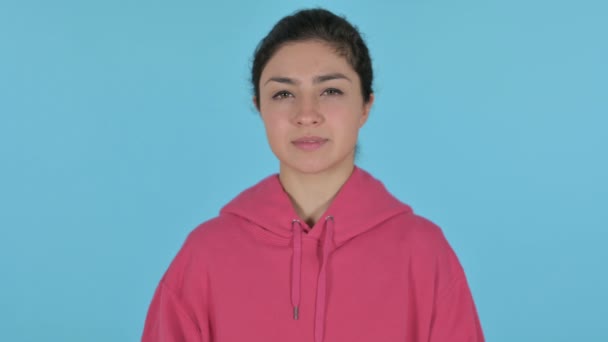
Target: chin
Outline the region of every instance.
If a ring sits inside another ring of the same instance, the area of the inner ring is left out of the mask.
[[[345,160],[337,161],[313,159],[312,158],[307,160],[281,160],[281,164],[284,169],[295,172],[301,174],[305,174],[309,175],[321,173],[329,171],[333,169],[337,169],[344,165],[347,161]]]

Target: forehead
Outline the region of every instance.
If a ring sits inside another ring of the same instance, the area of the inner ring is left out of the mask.
[[[318,74],[325,73],[340,72],[346,74],[356,74],[353,68],[351,67],[346,58],[338,53],[335,48],[327,43],[318,41],[303,41],[301,42],[293,42],[287,43],[278,49],[268,62],[263,70],[261,80],[262,81],[266,78],[278,76],[287,76],[303,78],[316,76]]]

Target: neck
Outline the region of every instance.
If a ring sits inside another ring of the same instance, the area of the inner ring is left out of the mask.
[[[321,172],[317,173],[300,173],[282,164],[279,177],[283,187],[288,194],[291,200],[295,210],[299,217],[311,227],[318,221],[325,212],[340,189],[350,176],[354,169],[354,163],[346,163],[344,165]]]

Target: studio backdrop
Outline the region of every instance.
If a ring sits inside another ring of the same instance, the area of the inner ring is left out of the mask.
[[[608,341],[608,31],[608,2],[598,0],[564,1],[535,0],[339,1],[68,1],[0,0],[0,341],[139,341],[146,313],[156,285],[191,229],[214,216],[235,195],[278,169],[278,163],[268,146],[264,129],[251,100],[250,63],[256,45],[278,19],[300,8],[321,6],[345,16],[363,32],[373,57],[375,101],[370,118],[360,135],[357,163],[383,181],[393,194],[441,227],[465,268],[488,342]]]

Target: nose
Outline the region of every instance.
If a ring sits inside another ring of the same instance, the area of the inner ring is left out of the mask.
[[[319,109],[319,104],[316,98],[309,97],[304,99],[300,98],[295,109],[294,122],[297,126],[307,126],[311,125],[315,126],[321,124],[324,120],[323,116]]]

